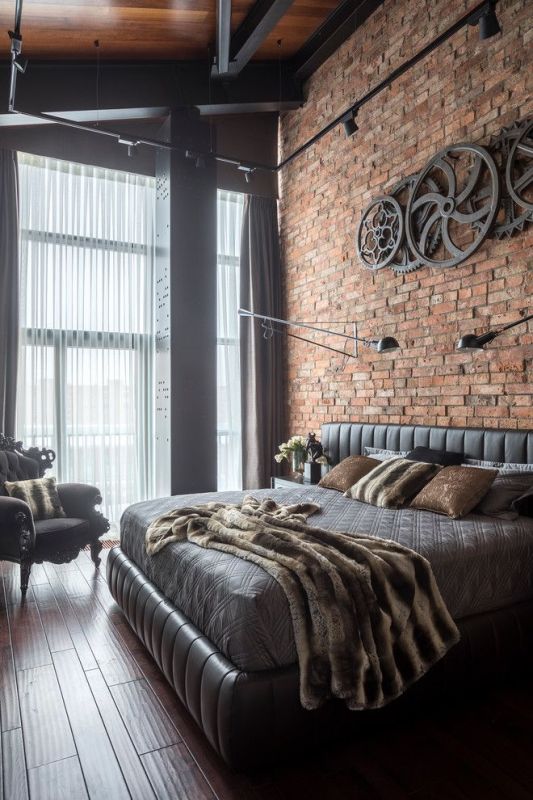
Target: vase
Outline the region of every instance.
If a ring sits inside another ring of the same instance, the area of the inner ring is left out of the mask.
[[[292,471],[303,475],[304,469],[305,457],[305,453],[301,451],[292,451],[291,456],[291,465]]]

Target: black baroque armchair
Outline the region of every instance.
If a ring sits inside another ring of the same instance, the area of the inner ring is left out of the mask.
[[[43,477],[46,470],[50,468],[55,458],[55,451],[33,447],[25,450],[22,443],[0,433],[0,559],[20,563],[22,595],[26,593],[32,564],[45,562],[66,563],[77,557],[81,549],[90,545],[92,559],[97,567],[100,563],[99,554],[103,546],[98,538],[109,530],[109,521],[94,507],[103,502],[99,490],[92,486],[77,483],[59,484],[57,489],[66,517],[34,521],[29,505],[16,498],[8,496],[4,488],[4,481],[18,481]]]

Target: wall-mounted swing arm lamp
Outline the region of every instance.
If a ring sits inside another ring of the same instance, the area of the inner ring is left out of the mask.
[[[311,324],[306,322],[292,321],[276,318],[266,315],[252,312],[241,308],[238,312],[239,316],[262,320],[263,337],[269,339],[275,334],[282,334],[284,330],[274,326],[279,325],[294,328],[306,329],[343,338],[345,342],[352,342],[355,350],[351,352],[329,346],[318,341],[287,332],[287,336],[308,342],[322,348],[350,357],[356,358],[358,354],[358,344],[374,349],[377,353],[390,353],[401,348],[396,339],[389,336],[378,339],[361,337],[357,335],[356,323],[350,322],[337,324],[352,324],[354,333],[350,335],[319,326],[332,323],[325,323]]]
[[[456,344],[456,350],[461,351],[476,351],[484,349],[485,345],[490,343],[497,337],[508,330],[518,325],[525,323],[533,318],[533,314],[529,315],[507,325],[496,331],[489,331],[483,334],[478,335],[474,334],[468,334],[462,337]]]

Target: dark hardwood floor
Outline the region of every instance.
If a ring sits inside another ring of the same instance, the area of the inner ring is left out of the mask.
[[[533,799],[533,682],[494,690],[487,696],[461,705],[426,712],[410,720],[326,748],[297,763],[248,776],[232,773],[210,748],[156,666],[128,626],[108,592],[102,568],[96,571],[87,554],[82,552],[76,562],[61,566],[34,566],[26,602],[21,605],[17,566],[0,562],[0,707],[1,719],[0,798],[7,800],[75,800],[79,798],[211,800],[458,800],[525,800]]]

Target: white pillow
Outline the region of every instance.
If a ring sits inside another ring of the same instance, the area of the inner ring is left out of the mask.
[[[514,473],[533,472],[533,464],[529,464],[505,462],[498,462],[483,460],[479,460],[466,458],[463,465],[484,468],[496,468],[501,473],[516,472]]]
[[[408,451],[397,451],[366,446],[364,448],[364,455],[369,456],[375,459],[380,461],[384,461],[396,457],[405,457]]]

